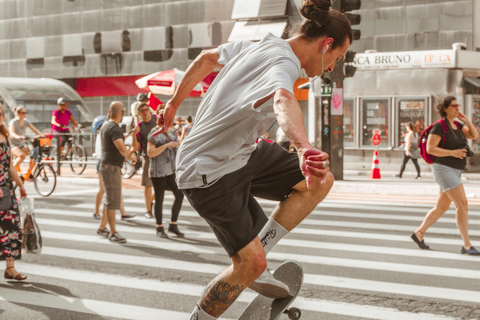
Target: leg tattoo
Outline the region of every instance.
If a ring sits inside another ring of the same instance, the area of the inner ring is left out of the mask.
[[[207,288],[204,298],[199,305],[209,314],[218,317],[226,310],[230,307],[244,289],[243,286],[236,285],[232,285],[226,282],[219,280],[214,280]]]

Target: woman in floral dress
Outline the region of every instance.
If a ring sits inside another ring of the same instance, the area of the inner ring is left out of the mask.
[[[9,132],[5,122],[5,114],[2,106],[0,103],[0,186],[9,186],[10,193],[13,198],[13,203],[9,210],[4,211],[0,211],[0,260],[6,261],[6,269],[4,275],[5,279],[24,280],[28,278],[26,276],[17,272],[14,266],[15,260],[21,259],[22,233],[18,203],[13,188],[13,180],[20,189],[21,197],[26,197],[26,192],[22,183],[11,160],[11,150],[9,140]],[[3,196],[1,189],[0,190],[0,196]]]

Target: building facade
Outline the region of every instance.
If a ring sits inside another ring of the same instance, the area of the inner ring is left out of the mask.
[[[157,71],[176,68],[185,70],[194,58],[204,49],[213,48],[225,42],[239,40],[258,40],[268,31],[285,38],[302,19],[298,10],[303,0],[0,0],[0,77],[36,78],[45,77],[59,79],[67,83],[77,91],[93,115],[105,114],[111,100],[120,100],[129,106],[139,91],[134,82],[138,78]],[[371,49],[381,52],[451,49],[452,42],[464,42],[468,51],[480,51],[480,0],[362,0],[361,9],[354,13],[361,14],[362,22],[356,28],[361,30],[361,38],[353,44],[352,49],[360,53]],[[195,114],[200,98],[188,98],[179,112],[183,115]],[[297,95],[307,120],[308,114],[306,90],[298,90]],[[353,140],[346,140],[345,148],[361,149],[367,143],[358,137]],[[53,106],[49,102],[42,107],[36,106],[37,110],[50,110]],[[349,94],[349,105],[358,101],[356,94]],[[396,146],[401,137],[392,137],[390,141]],[[345,82],[347,93],[349,82],[355,81],[355,77]],[[360,116],[358,109],[349,110]],[[425,103],[426,108],[431,108],[431,103]],[[163,101],[169,97],[158,97]]]

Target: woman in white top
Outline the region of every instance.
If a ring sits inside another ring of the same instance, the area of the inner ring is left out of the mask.
[[[9,128],[12,146],[12,154],[15,158],[14,167],[20,166],[25,159],[29,153],[28,149],[25,142],[25,132],[28,127],[31,130],[36,134],[41,136],[42,134],[39,130],[32,125],[26,118],[27,112],[24,107],[15,107],[15,113],[16,117],[9,122]]]

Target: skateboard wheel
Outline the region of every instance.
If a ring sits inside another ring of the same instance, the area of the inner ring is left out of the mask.
[[[297,320],[301,318],[301,310],[297,308],[290,308],[288,311],[288,315],[289,319],[293,320]]]

